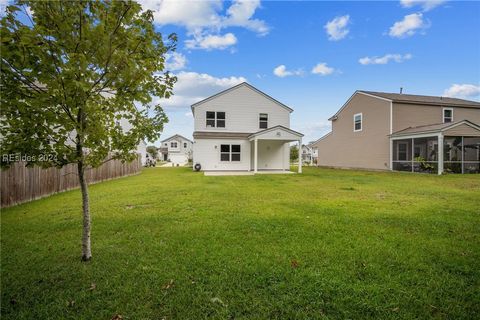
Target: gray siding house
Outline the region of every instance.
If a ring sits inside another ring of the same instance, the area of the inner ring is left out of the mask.
[[[480,169],[480,102],[453,98],[365,91],[356,91],[330,120],[332,124],[332,131],[316,141],[313,145],[318,151],[318,166],[421,172],[434,172],[440,174],[444,172],[465,173],[478,173]]]

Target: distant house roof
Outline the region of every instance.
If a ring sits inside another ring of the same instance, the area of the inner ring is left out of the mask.
[[[407,128],[396,132],[391,135],[391,136],[395,137],[407,135],[418,134],[434,133],[444,131],[462,124],[465,124],[476,129],[480,131],[480,126],[470,121],[466,120],[461,120],[461,121],[446,123],[442,123],[427,125],[412,127]]]
[[[369,91],[359,90],[358,92],[367,94],[391,100],[394,102],[401,103],[425,104],[432,105],[441,105],[469,107],[480,108],[480,102],[448,97],[436,96],[416,95],[408,94],[390,93]]]
[[[191,140],[184,137],[178,134],[176,134],[168,138],[161,141],[161,143],[163,143],[174,138],[179,137],[192,143],[194,143]]]
[[[254,87],[246,82],[242,82],[242,83],[227,89],[202,100],[191,105],[192,112],[194,112],[194,108],[199,105],[217,97],[227,93],[238,88],[242,86],[245,86],[253,90],[276,103],[290,112],[293,112],[293,109],[289,107],[275,99],[265,93]]]

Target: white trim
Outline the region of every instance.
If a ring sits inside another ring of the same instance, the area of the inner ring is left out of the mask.
[[[467,120],[463,120],[456,123],[453,123],[442,128],[436,129],[432,129],[425,131],[420,131],[417,133],[404,133],[402,136],[402,133],[396,133],[394,137],[390,137],[395,140],[396,140],[404,138],[408,138],[413,136],[416,137],[421,137],[436,136],[439,132],[443,132],[449,130],[458,126],[464,124],[474,129],[479,130],[480,130],[480,126],[477,125]]]
[[[285,127],[281,125],[276,125],[278,126],[271,127],[251,134],[246,138],[249,139],[251,141],[266,133],[275,130],[283,130],[292,134],[299,137],[303,137],[304,135],[289,128]],[[296,141],[292,139],[291,141]]]
[[[463,120],[461,121],[456,123],[452,123],[452,125],[450,125],[440,130],[442,132],[456,127],[460,125],[465,124],[475,129],[480,130],[480,126],[476,125],[476,124],[471,122],[467,120]]]
[[[353,132],[359,132],[363,131],[363,113],[358,113],[353,115]],[[360,116],[360,129],[357,130],[355,127],[356,123],[355,117]]]
[[[371,97],[386,101],[391,102],[393,102],[393,100],[389,99],[374,95],[370,94],[360,91],[357,92],[360,94],[361,94]]]
[[[435,132],[420,134],[413,134],[401,136],[390,137],[392,141],[393,140],[399,140],[415,138],[435,137],[438,136],[438,131],[435,131]]]
[[[393,170],[393,142],[390,138],[390,142],[389,155],[390,170]],[[390,131],[389,129],[390,135],[393,133],[393,103],[394,102],[390,101],[390,120],[389,118],[390,126]]]
[[[437,160],[438,171],[438,175],[441,175],[444,171],[444,138],[442,133],[439,133],[438,135]]]
[[[442,110],[442,123],[453,123],[454,121],[454,109],[450,107],[443,107]],[[445,112],[446,110],[450,110],[451,112],[451,120],[449,122],[445,122]]]

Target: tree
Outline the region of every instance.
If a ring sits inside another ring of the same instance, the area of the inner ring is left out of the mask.
[[[164,70],[166,53],[176,48],[176,34],[171,34],[165,44],[162,35],[154,30],[152,11],[142,12],[141,5],[132,1],[37,1],[18,0],[7,8],[6,16],[1,19],[1,117],[2,154],[21,154],[29,156],[27,165],[57,166],[61,167],[69,163],[76,163],[81,190],[83,214],[82,261],[90,260],[92,255],[90,237],[91,225],[88,184],[85,178],[85,170],[113,159],[128,161],[135,159],[135,149],[140,140],[157,140],[167,118],[160,105],[152,105],[152,96],[163,98],[170,97],[176,79]],[[128,132],[121,128],[120,121],[129,121],[131,128]]]
[[[298,159],[299,154],[298,147],[296,145],[290,147],[290,157],[291,161],[299,160]]]
[[[152,158],[153,159],[157,159],[158,153],[157,148],[154,146],[147,146],[146,150],[147,152],[148,153],[149,153]]]

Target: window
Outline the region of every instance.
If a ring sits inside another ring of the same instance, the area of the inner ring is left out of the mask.
[[[186,148],[187,148],[187,144],[188,143],[184,142],[183,147]]]
[[[222,144],[220,150],[220,160],[223,161],[240,161],[241,157],[240,158],[241,149],[240,145],[234,145]]]
[[[401,161],[407,161],[407,148],[408,144],[406,143],[401,143],[399,142],[397,146],[398,150],[397,152],[398,156],[398,160]]]
[[[225,112],[221,112],[207,111],[206,114],[206,126],[208,127],[212,127],[225,128]]]
[[[354,132],[362,131],[362,113],[359,113],[354,115]]]
[[[448,123],[453,121],[453,109],[451,108],[443,108],[443,123]]]
[[[172,147],[170,148],[177,148],[177,142],[171,142],[170,146]]]
[[[168,143],[163,144],[166,146],[168,146]]]
[[[259,127],[260,129],[264,129],[268,128],[268,114],[261,113],[259,116]]]

